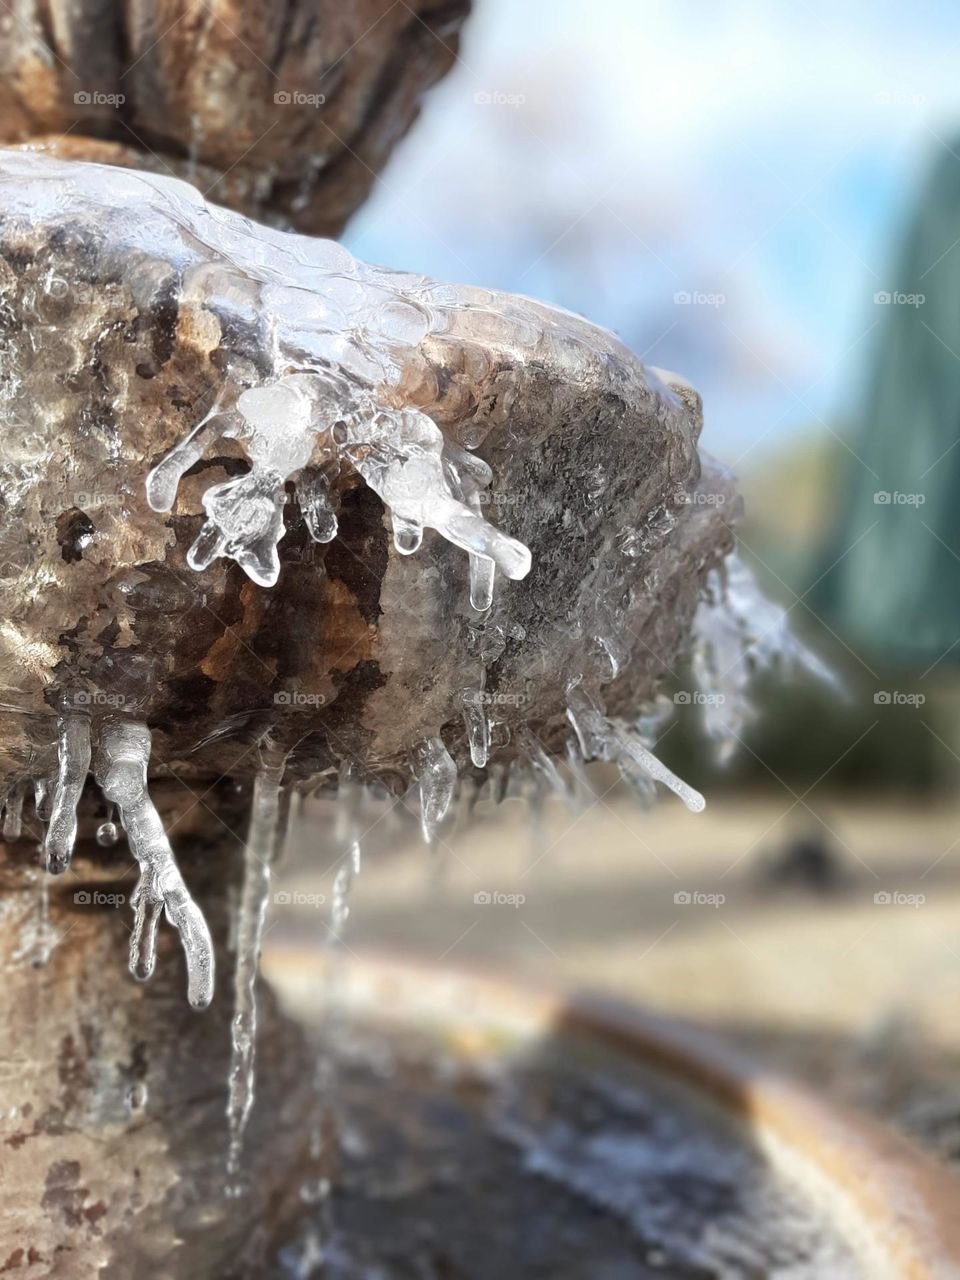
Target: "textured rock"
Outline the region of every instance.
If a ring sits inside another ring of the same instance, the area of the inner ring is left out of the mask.
[[[190,178],[212,198],[258,217],[286,220],[313,234],[335,235],[363,199],[392,150],[416,118],[422,93],[445,73],[456,57],[459,31],[470,0],[282,0],[226,0],[200,5],[191,0],[156,3],[102,3],[97,0],[28,0],[0,14],[0,143],[46,145],[68,158],[95,160]]]

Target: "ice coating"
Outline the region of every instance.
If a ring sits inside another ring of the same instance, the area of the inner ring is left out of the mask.
[[[61,715],[58,725],[58,775],[54,786],[52,806],[44,847],[46,869],[53,874],[62,874],[69,864],[77,834],[77,807],[89,769],[91,753],[89,717],[82,713]]]
[[[144,723],[120,717],[109,717],[101,724],[94,772],[106,799],[116,805],[132,851],[140,866],[140,877],[132,898],[135,916],[130,945],[130,971],[140,981],[151,977],[156,961],[156,936],[161,910],[179,932],[187,964],[189,1001],[196,1009],[210,1004],[214,988],[214,955],[210,934],[204,917],[186,888],[159,816],[146,790],[151,743],[150,731]]]
[[[271,881],[271,865],[276,855],[280,829],[280,790],[282,764],[262,768],[255,780],[244,857],[244,877],[237,927],[234,984],[234,1014],[231,1031],[231,1060],[228,1077],[227,1115],[229,1132],[227,1171],[232,1178],[239,1170],[245,1132],[254,1100],[255,1080],[254,1072],[257,1023],[256,982]]]
[[[788,611],[764,595],[753,574],[735,551],[726,560],[722,571],[712,570],[708,576],[706,590],[696,612],[693,629],[692,670],[697,685],[704,694],[701,704],[703,729],[715,744],[719,762],[727,763],[738,748],[744,728],[757,714],[749,691],[757,675],[774,668],[795,676],[805,672],[841,692],[839,684],[832,671],[791,632]]]

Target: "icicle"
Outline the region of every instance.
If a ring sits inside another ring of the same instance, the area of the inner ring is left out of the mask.
[[[496,568],[495,562],[487,557],[471,554],[469,558],[470,578],[470,599],[472,608],[479,612],[486,612],[492,607],[494,591]]]
[[[63,874],[70,862],[77,833],[77,808],[89,768],[91,755],[89,718],[84,714],[73,713],[60,716],[58,727],[58,774],[54,790],[50,820],[44,844],[44,853],[47,871],[55,875]]]
[[[113,716],[102,723],[94,773],[107,800],[116,805],[132,851],[140,866],[140,877],[132,898],[135,916],[130,946],[130,972],[142,981],[150,978],[155,964],[157,927],[160,911],[164,908],[168,921],[179,931],[188,969],[188,999],[195,1008],[206,1008],[212,998],[214,986],[214,952],[205,919],[186,888],[161,822],[147,791],[147,774],[151,744],[151,733],[144,723]]]
[[[38,819],[44,822],[48,821],[50,817],[55,778],[37,778],[34,782],[35,811]]]
[[[580,686],[568,690],[569,702],[567,716],[577,735],[585,757],[616,761],[625,756],[641,767],[655,780],[660,782],[674,792],[691,811],[698,812],[704,810],[705,802],[703,796],[680,779],[629,731],[609,720],[593,706]]]
[[[148,474],[146,480],[146,491],[148,503],[153,510],[159,512],[168,512],[172,510],[179,484],[184,474],[201,459],[208,446],[228,429],[231,419],[222,412],[219,406],[215,406],[191,431],[184,440],[173,448]]]
[[[421,817],[421,825],[424,839],[429,845],[434,842],[439,826],[448,811],[456,789],[457,769],[441,738],[437,736],[424,740],[415,747],[413,753],[415,770],[419,786]]]
[[[579,744],[576,738],[569,738],[566,743],[565,748],[566,763],[572,779],[572,786],[569,799],[571,809],[578,814],[583,811],[588,801],[596,798],[585,769],[584,761],[579,748]]]
[[[489,759],[490,743],[490,727],[483,699],[483,688],[465,690],[464,695],[464,705],[463,718],[472,762],[476,768],[485,768]]]
[[[539,742],[528,729],[523,729],[519,735],[518,742],[536,772],[546,783],[553,792],[564,797],[569,794],[566,783],[556,765]]]
[[[751,572],[735,551],[725,560],[723,569],[710,571],[705,594],[697,609],[693,625],[692,672],[701,695],[698,699],[705,733],[714,742],[717,759],[722,764],[728,763],[738,749],[744,728],[756,715],[750,689],[758,673],[778,669],[794,677],[804,671],[842,694],[844,689],[833,673],[792,634],[787,610],[765,597]]]
[[[338,530],[338,518],[332,506],[329,477],[321,470],[307,470],[301,476],[298,488],[304,518],[309,534],[314,541],[321,544],[329,543],[336,537]]]
[[[244,858],[244,876],[237,931],[231,1054],[228,1082],[227,1116],[230,1136],[227,1160],[228,1175],[233,1179],[239,1171],[244,1136],[254,1098],[255,1084],[254,1064],[257,1026],[256,981],[271,880],[271,866],[276,856],[279,837],[283,763],[263,767],[255,779]]]
[[[25,794],[26,783],[18,783],[7,796],[4,805],[4,819],[2,833],[5,840],[13,841],[20,838],[22,831],[22,810]]]
[[[34,952],[31,961],[34,968],[44,968],[49,961],[52,948],[49,918],[49,878],[42,870],[39,875],[38,918]]]

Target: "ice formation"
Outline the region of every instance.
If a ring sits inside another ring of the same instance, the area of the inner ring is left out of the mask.
[[[214,991],[214,952],[206,920],[185,886],[160,818],[147,792],[147,778],[152,735],[144,723],[118,716],[106,718],[101,725],[95,761],[95,776],[106,798],[116,806],[131,849],[140,866],[140,877],[132,898],[135,915],[130,945],[130,972],[141,981],[149,979],[155,967],[157,930],[161,911],[180,934],[187,965],[189,1002],[198,1009],[209,1005]]]
[[[47,870],[54,874],[61,874],[69,865],[77,832],[77,820],[76,811],[90,765],[90,722],[87,714],[65,714],[60,718],[58,737],[58,773],[54,788],[52,806],[44,847]]]
[[[700,702],[704,731],[714,743],[719,761],[725,764],[738,748],[744,728],[757,714],[751,695],[751,685],[760,673],[779,668],[784,674],[795,675],[805,672],[839,691],[839,681],[826,665],[791,632],[787,611],[763,594],[753,574],[735,551],[726,560],[722,569],[710,571],[705,592],[694,618],[692,664],[694,678],[702,695]]]
[[[228,1078],[227,1114],[229,1131],[227,1174],[233,1179],[239,1171],[244,1135],[254,1098],[254,1064],[257,1024],[255,988],[271,881],[271,867],[277,855],[281,823],[281,785],[283,766],[281,761],[262,768],[255,781],[244,858],[244,878],[237,924],[234,987],[234,1012],[231,1037],[231,1061]]]
[[[626,760],[628,769],[636,767],[651,779],[661,783],[678,796],[689,810],[700,813],[706,805],[702,795],[682,781],[665,766],[642,741],[638,733],[622,723],[605,717],[581,685],[577,684],[569,689],[567,716],[575,732],[585,760],[603,760],[618,763]]]

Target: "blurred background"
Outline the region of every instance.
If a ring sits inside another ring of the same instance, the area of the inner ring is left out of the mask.
[[[553,0],[478,0],[455,71],[430,95],[422,117],[347,230],[347,245],[366,260],[545,298],[611,328],[648,363],[681,372],[705,397],[704,447],[737,472],[746,504],[742,553],[807,643],[839,673],[846,691],[766,683],[741,756],[723,771],[712,761],[692,706],[678,706],[658,748],[662,758],[707,796],[707,812],[694,817],[668,795],[647,813],[600,768],[578,806],[517,800],[458,819],[428,856],[403,802],[365,810],[362,866],[343,947],[411,953],[441,965],[491,968],[607,990],[732,1029],[790,1065],[932,1133],[950,1156],[960,1149],[959,1093],[952,1082],[960,981],[957,661],[960,657],[960,530],[955,500],[960,418],[960,84],[955,67],[960,11],[948,3],[767,5],[758,0],[719,3]],[[287,947],[329,939],[330,893],[345,852],[320,801],[303,809],[270,928],[273,960]]]

